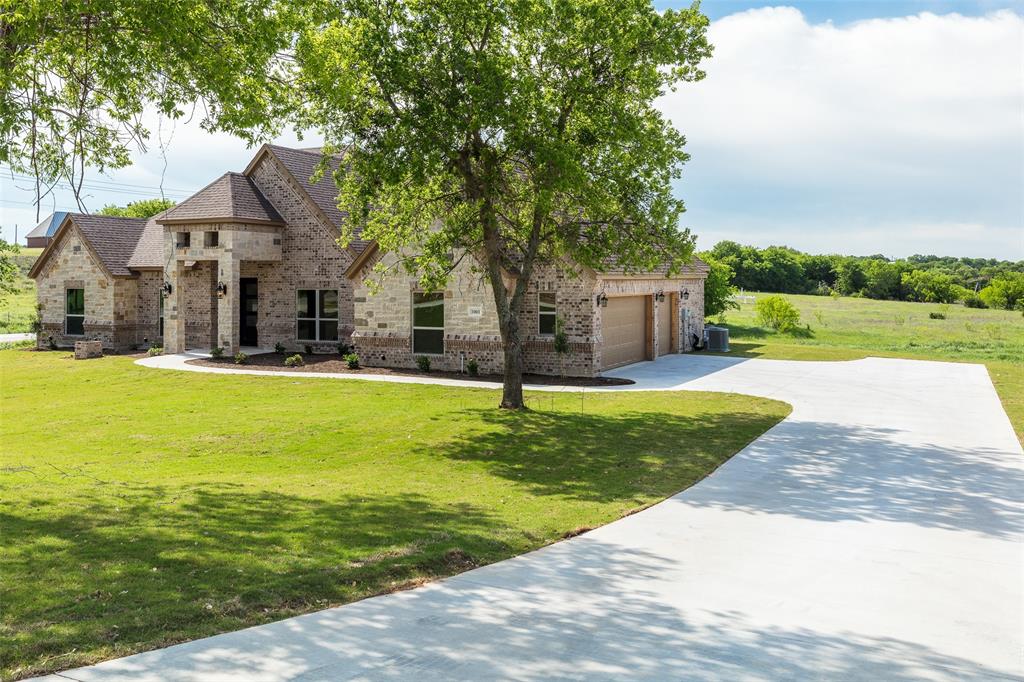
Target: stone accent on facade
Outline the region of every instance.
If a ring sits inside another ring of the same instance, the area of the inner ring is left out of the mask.
[[[519,325],[524,345],[524,366],[525,372],[571,376],[594,376],[601,373],[601,311],[597,296],[650,296],[652,313],[648,358],[692,350],[691,331],[703,328],[703,279],[695,276],[670,278],[658,277],[604,276],[586,271],[577,274],[546,264],[537,268],[525,301]],[[353,343],[364,364],[403,368],[417,367],[412,338],[412,297],[419,290],[416,278],[403,273],[396,266],[398,256],[384,255],[380,259],[391,275],[372,280],[374,287],[361,279],[355,282]],[[456,268],[445,291],[445,336],[443,356],[431,356],[433,367],[450,371],[460,371],[470,359],[475,360],[483,373],[501,373],[505,365],[497,314],[490,287],[474,263],[468,257]],[[564,325],[570,349],[563,357],[554,351],[554,336],[540,334],[539,293],[555,293],[556,312]],[[659,340],[667,335],[670,341],[666,349]],[[661,335],[662,324],[675,328]],[[658,293],[665,295],[662,303],[655,300]]]

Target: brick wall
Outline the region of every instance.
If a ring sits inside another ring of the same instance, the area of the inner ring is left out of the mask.
[[[588,271],[576,275],[563,268],[545,265],[536,269],[519,323],[524,344],[524,368],[527,373],[574,376],[594,376],[601,372],[601,308],[596,302],[599,292],[612,296],[630,295],[650,297],[652,306],[650,358],[691,349],[688,331],[703,329],[703,274],[671,278],[660,277],[596,276]],[[354,286],[354,343],[364,364],[404,368],[416,367],[411,334],[412,294],[418,290],[416,279],[395,268],[397,257],[386,254],[380,258],[390,274],[382,279],[367,272],[377,285],[375,289],[359,279]],[[476,360],[482,373],[501,373],[504,363],[496,310],[490,289],[474,262],[467,259],[455,269],[445,292],[445,347],[443,356],[431,357],[433,368],[459,371],[470,358]],[[556,296],[556,314],[563,320],[571,351],[561,358],[554,350],[554,338],[539,334],[539,292],[553,292]],[[669,334],[670,348],[661,348],[658,332],[663,325],[679,325]],[[665,301],[657,302],[653,297],[659,292],[665,293]],[[682,296],[684,289],[689,295],[685,301]]]
[[[38,346],[46,348],[51,337],[60,347],[72,347],[77,340],[100,340],[106,348],[115,349],[123,340],[120,334],[115,334],[114,313],[114,301],[115,279],[109,276],[90,252],[77,228],[72,225],[53,246],[53,250],[37,278],[37,302],[40,306],[41,331],[37,339]],[[84,336],[72,336],[64,334],[66,290],[70,288],[84,288],[85,316],[84,321]]]
[[[307,343],[320,350],[334,350],[338,341],[317,343],[297,340],[296,317],[298,289],[331,289],[339,291],[339,340],[346,342],[353,329],[352,283],[345,277],[345,271],[351,262],[351,255],[337,246],[335,229],[321,220],[273,158],[267,154],[253,170],[250,177],[288,224],[281,232],[281,262],[275,263],[241,262],[241,277],[257,277],[259,281],[259,312],[258,333],[260,346],[268,349],[281,342],[290,350],[301,350]]]

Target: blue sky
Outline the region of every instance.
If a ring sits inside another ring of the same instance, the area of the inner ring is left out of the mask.
[[[726,238],[758,245],[783,244],[809,251],[904,256],[914,253],[1024,259],[1024,2],[832,1],[770,3],[741,0],[706,0],[701,6],[712,20],[709,36],[716,49],[703,82],[684,85],[658,102],[661,109],[687,137],[691,158],[675,191],[689,207],[682,223],[698,235],[700,249]],[[90,210],[155,194],[160,181],[171,198],[181,199],[226,171],[243,169],[253,152],[231,136],[206,134],[195,125],[161,123],[154,122],[149,152],[135,154],[136,164],[107,176],[94,175],[87,184]],[[5,238],[12,239],[16,222],[21,236],[36,223],[29,183],[0,173],[0,224]],[[66,191],[44,203],[44,210],[74,208]],[[169,140],[166,173],[157,137]],[[282,145],[298,141],[292,133],[278,140]],[[316,135],[306,137],[303,146],[317,144]],[[658,1],[659,8],[682,4]]]

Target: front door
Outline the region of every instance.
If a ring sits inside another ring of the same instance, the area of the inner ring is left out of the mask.
[[[240,316],[239,341],[240,345],[254,347],[258,345],[257,325],[258,321],[258,284],[256,278],[240,278]]]

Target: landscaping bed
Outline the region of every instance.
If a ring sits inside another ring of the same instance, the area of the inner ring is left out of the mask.
[[[284,361],[295,354],[262,353],[249,356],[243,366],[249,369],[295,372],[309,372],[351,374],[365,374],[427,377],[502,383],[502,375],[479,375],[475,376],[465,373],[433,370],[429,372],[412,369],[400,369],[373,367],[350,368],[341,355],[315,354],[301,354],[304,364],[296,366],[285,366]],[[636,383],[628,379],[608,377],[562,377],[532,374],[523,374],[523,384],[573,386],[578,387],[628,385]],[[189,360],[187,364],[214,367],[236,366],[231,356],[218,359],[208,358]]]

